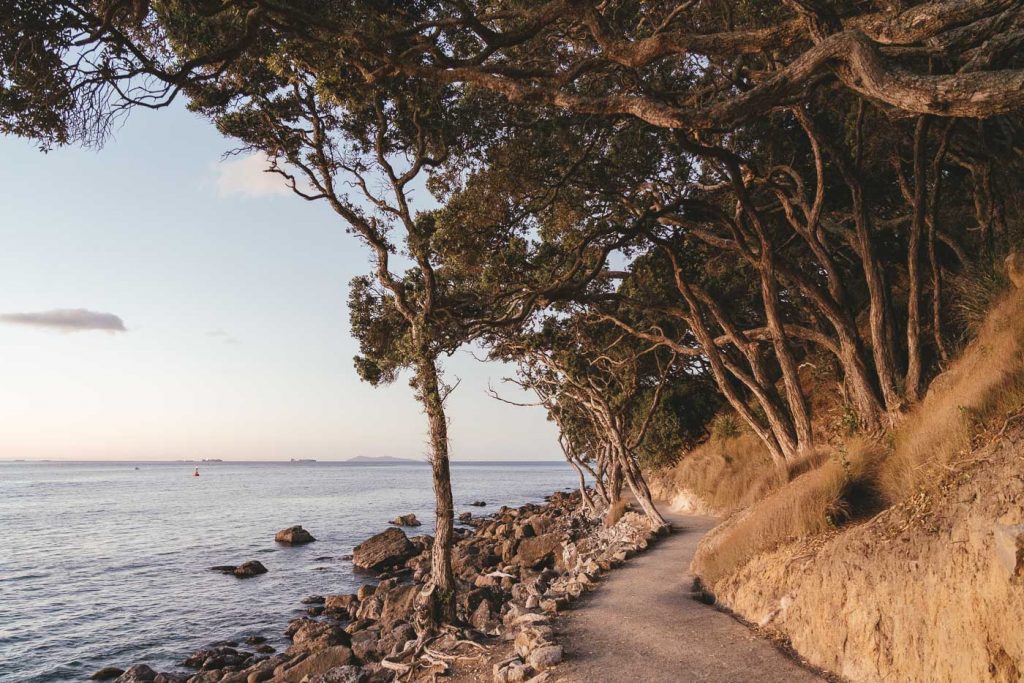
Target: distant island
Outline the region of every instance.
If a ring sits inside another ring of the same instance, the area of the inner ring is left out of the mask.
[[[297,459],[294,458],[290,459],[291,464],[292,463],[313,463],[318,462],[314,459]]]
[[[380,456],[376,457],[364,456],[357,456],[344,461],[350,463],[377,464],[424,464],[423,460],[416,459],[400,458],[389,456]]]

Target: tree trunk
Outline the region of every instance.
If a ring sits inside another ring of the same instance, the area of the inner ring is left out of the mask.
[[[632,493],[655,529],[660,529],[669,525],[657,509],[653,502],[649,488],[643,475],[633,457],[627,452],[623,450],[619,453],[623,461],[623,469],[626,481]]]
[[[907,368],[905,376],[905,390],[909,400],[918,401],[922,372],[921,347],[921,317],[920,313],[921,287],[920,259],[921,241],[925,220],[926,186],[925,153],[929,117],[923,116],[918,119],[915,129],[913,156],[914,190],[912,198],[912,210],[913,214],[908,242],[907,269],[908,278],[907,311]]]
[[[452,558],[454,510],[450,478],[448,447],[447,422],[440,390],[435,358],[427,350],[421,350],[417,364],[417,382],[420,400],[428,417],[430,432],[432,477],[435,500],[436,521],[435,536],[432,551],[431,572],[436,591],[433,617],[436,623],[451,623],[456,619],[455,582],[452,569]]]
[[[621,494],[623,483],[623,469],[620,462],[616,457],[611,464],[610,478],[608,488],[608,497],[610,506],[618,503],[621,498]]]
[[[596,510],[595,506],[587,490],[584,472],[581,466],[577,463],[575,459],[567,457],[568,461],[578,474],[579,484],[579,489],[581,496],[581,504],[586,511],[591,514],[595,514]]]

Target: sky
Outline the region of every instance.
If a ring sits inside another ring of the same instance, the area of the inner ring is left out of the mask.
[[[179,108],[135,112],[101,150],[62,148],[43,154],[31,142],[0,136],[0,459],[118,460],[219,458],[236,460],[341,459],[357,456],[425,457],[427,450],[426,421],[404,377],[390,387],[374,388],[361,382],[351,364],[358,347],[348,331],[347,286],[353,276],[370,272],[368,253],[326,207],[291,196],[264,168],[261,157],[221,157],[233,146],[207,122]],[[453,460],[559,459],[556,433],[540,408],[517,408],[487,397],[489,384],[522,401],[502,380],[512,368],[476,361],[467,349],[444,361],[446,378],[462,382],[448,401]]]

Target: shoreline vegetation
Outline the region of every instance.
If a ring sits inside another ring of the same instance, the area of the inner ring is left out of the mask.
[[[919,406],[884,438],[838,437],[828,449],[787,477],[780,477],[759,445],[746,434],[724,428],[678,464],[653,476],[652,488],[677,512],[717,515],[722,521],[701,542],[690,568],[707,596],[768,635],[784,641],[811,664],[852,681],[1015,681],[1024,675],[1024,635],[1019,617],[1024,607],[1019,589],[1024,570],[1024,488],[1019,474],[1024,455],[1024,293],[1020,287],[1000,298],[979,326],[977,335],[935,380]]]
[[[563,648],[555,639],[551,620],[584,593],[594,589],[603,576],[655,542],[661,533],[645,517],[620,504],[613,517],[603,520],[588,514],[579,493],[555,492],[541,504],[530,503],[517,508],[502,507],[490,515],[461,514],[455,543],[453,568],[459,585],[457,604],[459,623],[423,637],[424,586],[429,576],[431,535],[408,536],[398,527],[373,536],[355,549],[352,562],[375,577],[352,594],[309,596],[303,600],[308,615],[290,621],[285,631],[293,645],[278,653],[256,634],[240,641],[215,642],[184,658],[180,670],[159,672],[140,662],[122,670],[111,665],[93,673],[93,680],[165,683],[364,683],[430,679],[444,673],[458,680],[493,680],[502,683],[547,679],[545,673],[561,663]],[[214,569],[235,571],[234,566]]]
[[[423,413],[436,523],[431,540],[414,542],[395,526],[356,550],[368,566],[414,563],[357,595],[324,600],[348,625],[313,619],[296,624],[290,650],[252,665],[245,682],[427,678],[479,653],[474,632],[512,636],[517,653],[488,674],[497,683],[542,680],[562,655],[545,620],[610,566],[668,529],[647,477],[684,509],[713,511],[727,518],[702,544],[692,566],[707,594],[790,642],[816,664],[865,683],[886,680],[1011,681],[1024,677],[1024,527],[1017,441],[1024,411],[1024,303],[1024,3],[974,0],[878,0],[874,2],[607,0],[381,2],[377,0],[151,2],[147,0],[17,0],[0,17],[0,132],[35,140],[43,151],[69,144],[101,146],[131,109],[164,109],[180,99],[297,198],[318,207],[368,259],[368,269],[351,277],[348,300],[356,374],[374,387],[406,380]],[[503,510],[468,539],[456,526],[451,473],[448,399],[460,381],[445,371],[445,359],[469,346],[515,369],[506,382],[531,397],[520,402],[489,388],[493,399],[544,409],[580,482],[576,494],[553,496],[549,507]],[[207,652],[194,682],[242,681],[237,652]]]

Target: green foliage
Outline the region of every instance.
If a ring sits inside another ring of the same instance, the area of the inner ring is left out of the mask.
[[[359,276],[350,281],[349,304],[351,332],[359,344],[360,354],[354,358],[355,367],[360,378],[374,386],[393,383],[400,370],[407,367],[412,363],[410,327],[385,294],[367,276]]]
[[[742,430],[739,421],[733,412],[722,412],[715,416],[711,423],[711,434],[714,439],[722,441],[740,436]]]

